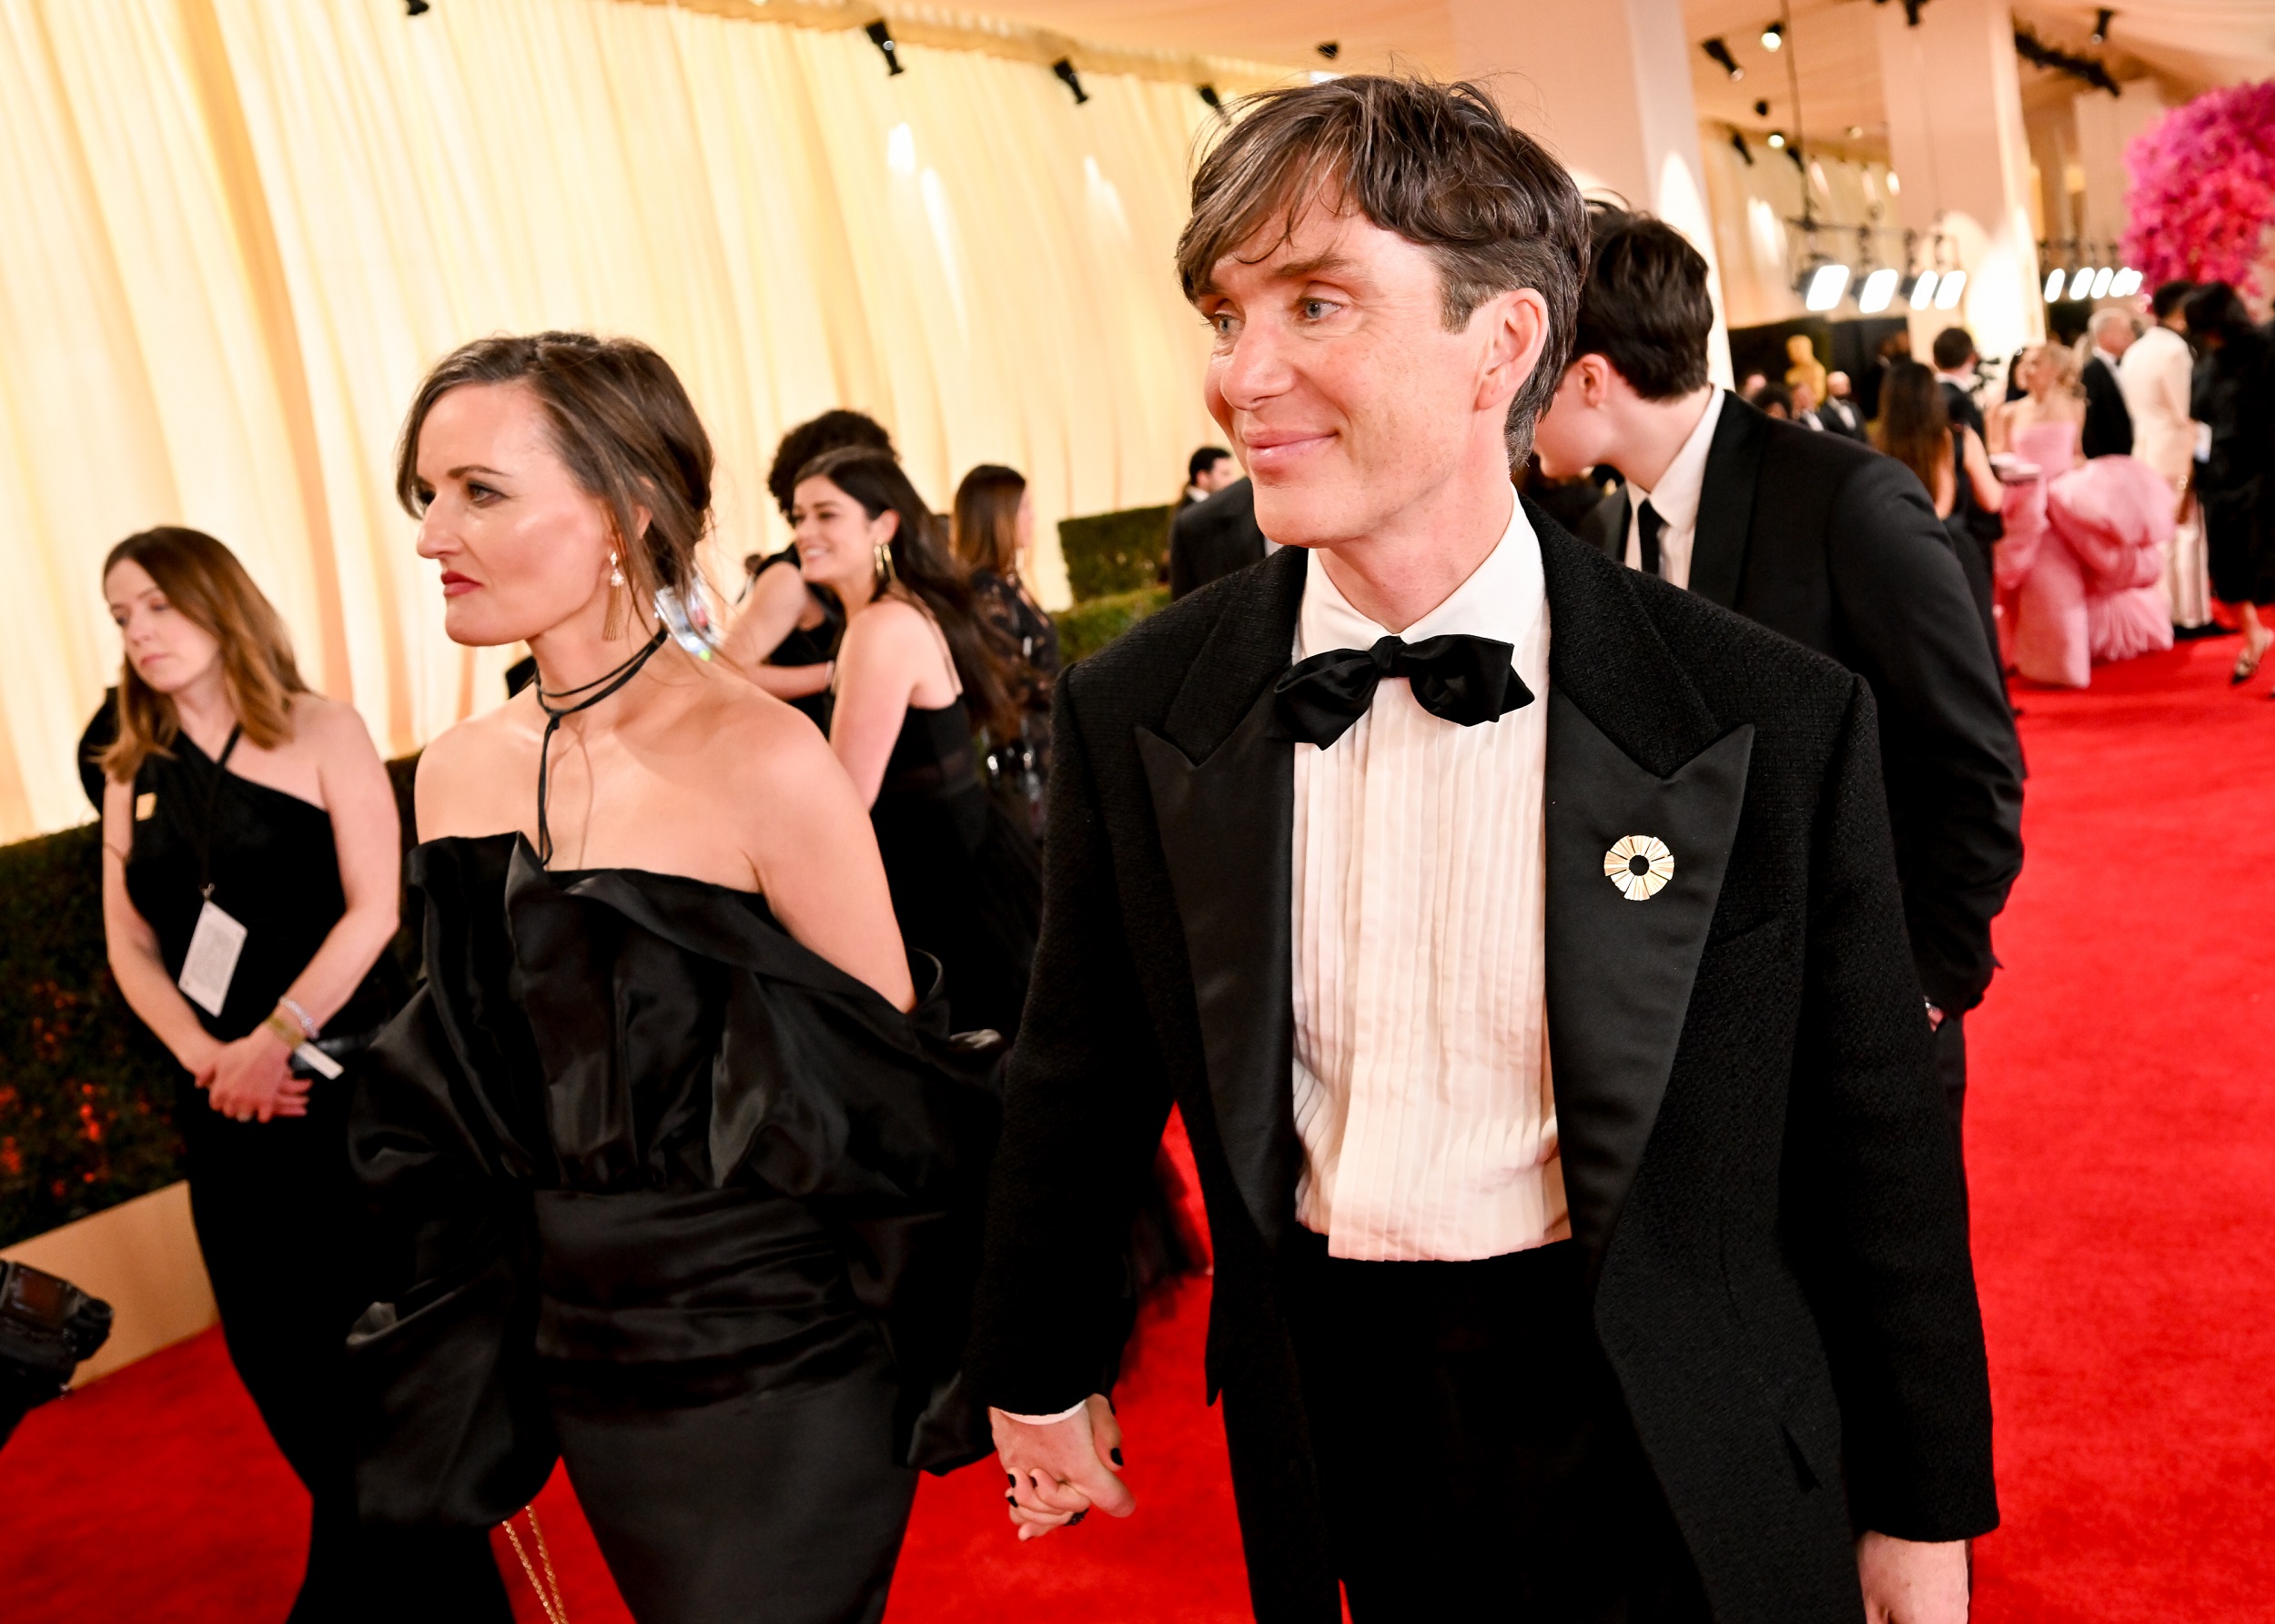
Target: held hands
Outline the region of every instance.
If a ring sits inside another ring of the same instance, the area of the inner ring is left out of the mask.
[[[1120,1480],[1122,1437],[1109,1400],[1094,1393],[1077,1414],[1045,1425],[1026,1423],[992,1407],[990,1417],[999,1458],[1007,1474],[1009,1515],[1021,1540],[1036,1539],[1060,1527],[1078,1522],[1093,1506],[1117,1517],[1127,1517],[1136,1508],[1136,1498]]]
[[[196,1071],[197,1084],[207,1090],[211,1107],[234,1121],[267,1123],[277,1117],[305,1116],[310,1081],[292,1076],[288,1069],[291,1051],[266,1024],[238,1040],[217,1048],[207,1064]]]
[[[1966,1624],[1970,1613],[1970,1569],[1968,1545],[1964,1541],[1929,1543],[1910,1541],[1867,1530],[1857,1541],[1857,1559],[1867,1624]]]

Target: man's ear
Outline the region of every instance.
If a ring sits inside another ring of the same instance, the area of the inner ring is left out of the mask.
[[[1486,365],[1480,378],[1479,409],[1505,409],[1540,363],[1551,330],[1545,299],[1536,289],[1522,287],[1495,296],[1480,308],[1473,318],[1486,323]]]

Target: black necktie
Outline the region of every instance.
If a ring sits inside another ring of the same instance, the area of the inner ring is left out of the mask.
[[[1331,745],[1369,709],[1380,681],[1386,676],[1408,678],[1416,701],[1430,713],[1465,727],[1493,721],[1531,702],[1534,696],[1512,667],[1512,644],[1463,634],[1446,634],[1410,645],[1394,636],[1385,636],[1367,651],[1343,649],[1314,655],[1294,664],[1275,684],[1279,714],[1295,737],[1324,749]]]
[[[1655,576],[1662,575],[1660,539],[1665,521],[1646,499],[1637,510],[1640,567],[1643,572]]]

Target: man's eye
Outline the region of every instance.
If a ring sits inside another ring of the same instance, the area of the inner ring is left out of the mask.
[[[1321,299],[1309,299],[1302,301],[1300,308],[1305,320],[1322,320],[1336,308],[1332,302]]]
[[[1219,338],[1228,338],[1232,335],[1236,323],[1235,319],[1230,314],[1219,312],[1209,316],[1208,321],[1215,334]]]

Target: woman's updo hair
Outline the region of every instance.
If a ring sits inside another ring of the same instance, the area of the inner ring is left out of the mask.
[[[528,336],[499,336],[470,341],[442,359],[424,378],[410,409],[397,451],[396,492],[407,512],[420,518],[426,503],[415,471],[419,436],[434,404],[451,389],[470,384],[526,385],[545,410],[555,450],[582,489],[608,508],[632,599],[643,620],[658,589],[669,587],[688,600],[698,575],[696,552],[709,527],[715,453],[685,388],[665,358],[642,341],[568,331],[548,331]],[[643,508],[650,517],[643,534],[637,518]]]

